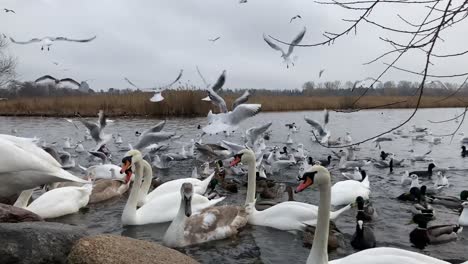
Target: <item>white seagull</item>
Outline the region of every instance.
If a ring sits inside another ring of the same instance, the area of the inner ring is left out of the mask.
[[[280,47],[274,43],[269,39],[267,37],[264,33],[263,37],[264,41],[272,48],[282,53],[281,57],[283,58],[288,68],[290,63],[294,66],[294,64],[291,60],[290,57],[294,49],[295,45],[298,45],[302,40],[306,32],[306,28],[304,27],[302,31],[295,37],[289,46],[287,54],[281,47]]]
[[[10,37],[10,39],[13,43],[18,44],[29,44],[34,43],[41,42],[41,50],[44,50],[44,47],[47,47],[47,50],[50,50],[50,46],[53,45],[54,41],[61,41],[78,42],[82,43],[89,42],[95,39],[96,37],[95,35],[94,37],[87,39],[72,39],[64,37],[52,37],[34,38],[28,41],[17,41]]]

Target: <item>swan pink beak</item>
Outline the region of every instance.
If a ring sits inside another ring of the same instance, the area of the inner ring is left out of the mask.
[[[313,184],[313,182],[310,178],[306,178],[306,180],[299,185],[296,189],[296,193],[303,191],[305,189]]]
[[[236,156],[233,161],[230,162],[230,166],[233,167],[231,166],[236,166],[237,164],[241,162],[241,158],[238,156]]]

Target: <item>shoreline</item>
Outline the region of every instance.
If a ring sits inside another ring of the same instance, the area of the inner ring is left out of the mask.
[[[108,117],[133,118],[139,117],[144,118],[178,117],[186,118],[205,117],[212,108],[216,113],[218,109],[209,102],[200,100],[207,95],[201,91],[169,91],[164,94],[165,100],[158,103],[153,103],[149,101],[151,94],[147,93],[115,94],[102,94],[56,97],[23,98],[0,101],[0,116],[19,117],[75,117],[79,116],[86,117],[95,117],[99,109],[103,109]],[[252,95],[247,103],[257,103],[262,105],[262,112],[279,112],[325,110],[345,110],[405,109],[414,108],[418,97],[392,96],[366,96],[361,98],[354,108],[349,107],[359,97],[355,96],[322,96],[290,95]],[[420,108],[449,108],[466,107],[463,101],[468,101],[468,97],[452,97],[440,102],[446,96],[422,96]],[[224,97],[229,110],[237,95],[226,95]],[[382,106],[386,106],[381,108],[375,106]]]

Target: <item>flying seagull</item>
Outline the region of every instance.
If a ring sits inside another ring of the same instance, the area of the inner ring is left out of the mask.
[[[219,36],[213,39],[208,39],[209,41],[214,42],[215,42],[221,38]]]
[[[319,78],[320,78],[325,70],[326,69],[321,69],[319,73]]]
[[[240,0],[239,3],[244,4],[242,3],[247,3],[247,0]]]
[[[80,86],[80,84],[78,82],[71,78],[57,79],[49,75],[45,75],[39,78],[34,81],[36,83],[43,81],[48,80],[54,81],[57,85],[61,83],[68,82],[74,84],[78,86]]]
[[[283,49],[274,43],[269,39],[267,37],[264,33],[263,37],[265,42],[272,48],[281,52],[282,53],[281,57],[283,58],[285,63],[287,64],[287,68],[289,68],[289,63],[291,63],[294,67],[294,63],[291,61],[290,56],[292,53],[296,44],[297,46],[302,40],[306,32],[306,28],[304,27],[302,31],[295,37],[289,46],[288,51],[286,54]]]
[[[362,80],[359,80],[354,83],[352,88],[351,91],[354,91],[356,87],[357,88],[364,88],[366,86],[365,83],[366,81],[370,81],[378,83],[381,83],[381,81],[379,81],[371,77],[369,77]],[[372,85],[371,85],[367,88],[372,88]],[[359,87],[358,85],[359,83]]]
[[[10,39],[13,43],[18,44],[28,44],[32,43],[41,42],[41,50],[44,50],[44,46],[47,47],[47,50],[50,50],[50,46],[56,41],[61,41],[78,42],[82,43],[86,42],[90,42],[96,38],[96,36],[93,37],[88,39],[72,39],[64,37],[52,37],[34,38],[28,41],[16,41],[12,38],[10,36]]]
[[[141,88],[136,85],[126,77],[124,78],[129,84],[138,89],[145,91],[150,91],[155,93],[151,99],[150,97],[150,101],[153,102],[159,102],[164,100],[164,98],[161,93],[165,90],[169,88],[173,85],[180,80],[183,74],[183,69],[181,69],[179,73],[179,74],[174,81],[167,85],[161,87],[147,88]]]
[[[247,102],[250,96],[250,92],[248,90],[246,91],[238,98],[233,102],[232,108],[233,110],[238,106],[245,103],[246,102]]]
[[[217,93],[223,86],[226,80],[226,70],[223,70],[222,74],[219,77],[213,86],[207,88],[207,90],[208,96],[202,99],[204,101],[210,101],[215,100],[213,103],[219,106],[221,110],[222,107],[219,103],[220,100],[218,99],[219,95]],[[227,108],[225,103],[223,99],[224,106],[227,110]]]
[[[298,18],[302,19],[303,18],[299,15],[297,15],[295,16],[290,19],[290,23],[294,20]]]
[[[58,65],[60,63],[56,62],[52,62],[53,64]]]
[[[16,12],[14,10],[10,9],[4,8],[4,11],[7,13],[11,12],[12,13],[16,14]]]

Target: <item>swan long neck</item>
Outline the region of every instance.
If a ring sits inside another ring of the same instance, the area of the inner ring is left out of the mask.
[[[166,231],[166,232],[163,239],[165,245],[170,246],[176,246],[181,244],[184,240],[185,220],[186,222],[187,217],[185,214],[186,204],[184,200],[184,195],[181,195],[180,207],[176,216]]]
[[[315,236],[313,242],[312,248],[307,261],[307,264],[328,264],[328,253],[327,249],[328,245],[329,227],[330,207],[331,199],[330,186],[330,182],[319,185],[320,197],[318,212],[318,217]]]
[[[122,216],[122,222],[126,223],[130,223],[136,220],[137,205],[139,196],[140,189],[142,181],[143,173],[143,166],[141,165],[141,161],[134,163],[135,171],[135,177],[133,185],[128,199],[123,211]]]
[[[141,184],[141,188],[139,194],[139,198],[138,203],[142,205],[144,203],[148,193],[151,186],[152,177],[153,177],[152,173],[152,169],[150,164],[145,160],[143,160],[142,163],[143,163],[142,166],[143,167],[142,171],[144,175],[143,183]]]
[[[248,163],[248,180],[247,193],[245,203],[245,205],[247,205],[255,202],[256,186],[256,165],[255,158]]]
[[[33,189],[28,189],[30,190],[25,190],[21,192],[21,193],[17,199],[13,206],[25,209],[28,205],[28,202],[32,195],[33,191]]]

